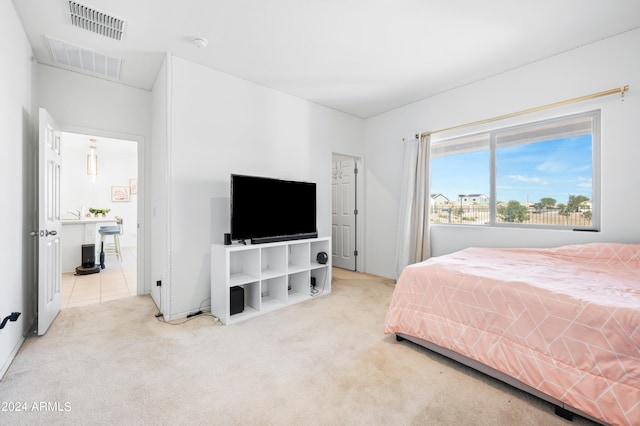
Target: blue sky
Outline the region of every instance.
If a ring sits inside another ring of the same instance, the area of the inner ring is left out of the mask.
[[[502,201],[516,200],[522,202],[536,202],[545,197],[555,198],[558,203],[566,203],[569,195],[584,195],[591,200],[592,194],[592,150],[591,135],[553,140],[502,148],[498,149],[496,156],[497,177],[496,182],[497,200]],[[433,158],[431,165],[431,193],[442,193],[451,200],[455,200],[458,194],[466,194],[477,193],[489,195],[489,150],[452,156]]]

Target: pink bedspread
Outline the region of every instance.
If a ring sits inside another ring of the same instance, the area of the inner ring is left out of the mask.
[[[593,243],[549,249],[489,249],[471,248],[406,267],[398,280],[385,321],[385,333],[403,333],[429,341],[481,362],[592,416],[610,424],[640,425],[640,244]]]

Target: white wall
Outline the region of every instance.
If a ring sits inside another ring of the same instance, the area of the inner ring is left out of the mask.
[[[620,96],[611,96],[500,123],[494,123],[494,127],[575,112],[602,109],[602,191],[602,231],[598,233],[564,231],[516,230],[486,227],[436,225],[432,227],[432,254],[437,256],[470,246],[551,246],[596,241],[640,242],[640,228],[637,224],[637,213],[640,209],[640,199],[628,195],[640,186],[640,175],[636,172],[640,151],[638,136],[640,131],[640,55],[640,29],[564,53],[424,100],[375,117],[365,121],[365,141],[367,160],[367,272],[394,278],[395,241],[402,170],[402,137],[418,132],[436,130],[602,91],[629,84],[630,88],[622,103]]]
[[[37,121],[34,116],[32,100],[33,63],[31,59],[32,52],[11,2],[2,1],[0,5],[0,50],[3,56],[3,64],[0,68],[0,190],[3,198],[0,219],[3,225],[2,242],[0,246],[0,270],[2,274],[0,281],[0,320],[15,311],[23,313],[16,322],[8,322],[0,332],[0,378],[3,376],[35,318],[36,290],[34,267],[35,240],[28,235],[35,223],[33,191],[35,184],[35,126]]]
[[[196,64],[170,55],[169,173],[171,306],[165,317],[178,316],[209,305],[210,289],[210,243],[223,241],[223,234],[229,231],[229,181],[231,173],[247,174],[316,182],[318,202],[318,231],[321,236],[330,236],[331,161],[332,151],[362,153],[362,120],[303,100]]]
[[[137,135],[149,140],[150,130],[150,91],[138,89],[97,78],[45,65],[38,65],[38,98],[39,106],[46,108],[60,125],[64,126],[66,131],[70,127],[102,130],[109,133],[125,135]]]
[[[167,154],[168,148],[168,123],[169,101],[168,83],[169,63],[166,58],[153,86],[151,103],[153,148],[149,153],[149,169],[151,186],[150,207],[150,220],[148,244],[145,246],[151,268],[150,280],[152,284],[150,289],[150,293],[161,312],[168,310],[168,285],[158,287],[155,283],[168,277],[169,266],[168,257],[169,253],[168,228],[168,168],[169,162]]]
[[[131,194],[129,202],[114,202],[111,198],[111,187],[116,186],[123,186],[129,188],[131,179],[137,179],[138,171],[138,147],[136,142],[118,139],[106,138],[100,138],[93,136],[64,132],[61,139],[61,154],[62,162],[61,185],[61,212],[64,217],[70,211],[80,210],[88,214],[90,207],[111,209],[107,217],[113,218],[117,216],[123,219],[124,233],[119,239],[122,247],[135,247],[137,243],[137,214],[138,194]],[[98,159],[98,176],[87,176],[87,156],[89,152],[90,138],[96,139],[96,151]]]
[[[146,225],[150,220],[148,202],[146,195],[146,182],[150,181],[148,167],[145,167],[147,152],[151,151],[151,92],[80,74],[44,65],[36,65],[37,89],[37,106],[45,108],[66,132],[93,134],[99,137],[133,140],[138,142],[138,213],[138,246],[142,247],[145,239]],[[139,265],[138,284],[140,290],[141,282],[143,287],[142,291],[150,291],[150,267],[148,256],[143,255],[149,251],[148,247],[140,252],[137,260]],[[135,229],[135,222],[126,228]]]

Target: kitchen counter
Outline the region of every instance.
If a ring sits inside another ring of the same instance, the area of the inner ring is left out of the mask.
[[[80,219],[74,218],[61,218],[62,225],[78,225],[91,224],[109,222],[115,223],[117,219],[106,217],[90,217],[84,217]]]
[[[61,254],[62,272],[74,272],[76,267],[81,265],[82,261],[82,244],[95,244],[96,250],[96,262],[99,258],[100,246],[100,236],[97,231],[100,225],[105,224],[110,224],[117,225],[115,217],[93,217],[71,218],[64,218],[61,220],[62,224],[61,237]]]

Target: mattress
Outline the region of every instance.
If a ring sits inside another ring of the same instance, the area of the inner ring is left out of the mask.
[[[542,249],[505,249],[471,248],[406,267],[397,282],[385,320],[385,332],[404,334],[428,341],[482,363],[606,423],[625,425],[640,424],[640,244],[594,243]]]

